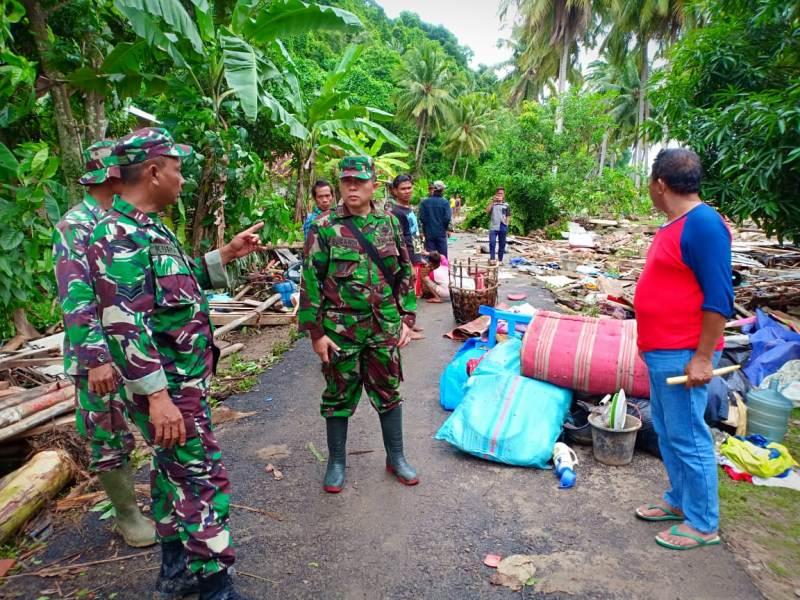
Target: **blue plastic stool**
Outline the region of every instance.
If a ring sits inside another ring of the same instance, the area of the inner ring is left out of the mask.
[[[516,330],[516,324],[529,324],[532,319],[531,315],[525,315],[497,309],[486,305],[479,306],[479,314],[491,317],[491,321],[488,336],[488,345],[490,349],[496,345],[497,329],[499,321],[506,321],[508,325],[508,336],[523,337]]]

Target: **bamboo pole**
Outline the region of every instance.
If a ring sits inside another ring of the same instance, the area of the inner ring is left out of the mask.
[[[255,315],[257,315],[273,305],[280,299],[280,294],[275,294],[268,299],[255,307],[253,311],[218,329],[214,333],[214,338],[217,338],[243,324]]]
[[[25,465],[5,477],[0,483],[0,543],[4,543],[16,532],[68,483],[72,476],[72,463],[67,453],[63,450],[39,452]]]
[[[6,409],[0,411],[0,428],[6,427],[21,420],[26,417],[51,407],[59,403],[74,397],[74,388],[63,388],[55,391]]]
[[[36,413],[35,413],[7,427],[0,429],[0,442],[15,437],[19,434],[31,428],[44,423],[53,418],[74,410],[74,401],[70,399]]]

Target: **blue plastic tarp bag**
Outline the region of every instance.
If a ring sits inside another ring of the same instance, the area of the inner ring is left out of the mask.
[[[474,371],[473,376],[492,374],[521,374],[521,356],[522,340],[515,338],[509,338],[496,346],[487,352]]]
[[[757,320],[756,324],[747,330],[752,344],[752,351],[749,361],[743,369],[748,379],[753,386],[758,387],[764,378],[776,372],[789,360],[800,359],[800,334],[791,331],[758,309],[756,313]]]
[[[450,362],[445,368],[440,378],[440,403],[443,409],[450,411],[454,410],[462,400],[464,393],[463,387],[468,378],[467,369],[468,360],[478,358],[484,354],[488,348],[485,343],[477,338],[467,339]]]
[[[517,466],[547,468],[552,455],[553,447],[560,434],[572,400],[572,391],[513,373],[472,376],[466,385],[466,393],[462,401],[435,435],[435,439],[445,441],[465,452],[484,459]]]

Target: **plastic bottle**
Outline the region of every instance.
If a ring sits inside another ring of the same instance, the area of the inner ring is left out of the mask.
[[[572,488],[575,484],[576,478],[575,467],[578,463],[577,455],[569,446],[561,442],[557,442],[554,446],[553,453],[553,460],[555,467],[555,472],[560,481],[559,489],[565,489]]]
[[[770,441],[780,443],[786,434],[793,406],[792,402],[778,391],[778,381],[773,379],[769,389],[759,389],[751,390],[747,395],[747,434],[761,434]]]

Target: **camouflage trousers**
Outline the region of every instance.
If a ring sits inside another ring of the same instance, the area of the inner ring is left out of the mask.
[[[229,520],[230,485],[226,469],[221,461],[221,450],[213,431],[207,399],[208,383],[204,378],[181,382],[180,387],[170,384],[170,397],[182,414],[187,435],[186,444],[168,449],[153,444],[154,431],[150,422],[147,396],[134,395],[128,407],[132,418],[153,450],[151,473],[152,516],[156,524],[157,537],[162,541],[181,540],[187,553],[189,568],[195,573],[207,576],[225,569],[234,563],[235,557],[230,535]]]
[[[402,377],[401,356],[397,344],[398,338],[381,333],[369,335],[362,341],[353,340],[330,331],[325,332],[340,349],[337,357],[327,364],[323,364],[322,370],[326,380],[326,387],[322,394],[321,413],[323,417],[350,417],[354,413],[361,398],[363,388],[375,409],[380,413],[388,412],[401,403],[399,388]]]
[[[78,433],[89,442],[90,458],[89,468],[92,473],[114,470],[126,464],[135,446],[135,440],[128,427],[125,403],[125,391],[122,386],[117,392],[103,396],[92,393],[88,385],[88,375],[84,373],[71,376],[76,389],[76,426]]]

